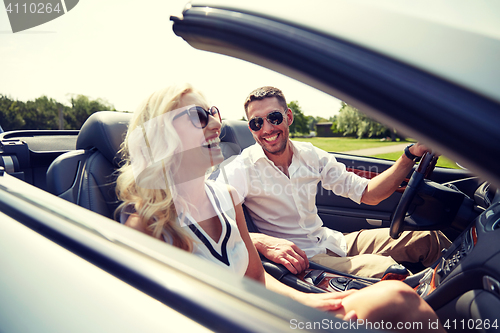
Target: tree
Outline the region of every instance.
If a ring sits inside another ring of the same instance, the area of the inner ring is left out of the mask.
[[[336,115],[329,117],[328,121],[332,123],[331,129],[332,133],[336,133],[340,132],[337,126],[337,115]]]
[[[4,96],[0,96],[0,121],[5,130],[12,130],[33,129],[37,130],[60,129],[59,122],[59,110],[69,113],[70,108],[61,104],[53,99],[46,96],[42,96],[32,101],[23,102],[18,100],[14,101]]]
[[[97,111],[108,110],[115,110],[113,106],[107,102],[101,99],[91,100],[87,97],[82,95],[76,95],[71,98],[72,107],[66,106],[47,96],[42,96],[32,101],[25,102],[11,99],[3,95],[0,95],[0,124],[5,131],[29,129],[40,130],[71,129],[80,129],[83,123],[87,119],[89,115]],[[62,120],[60,116],[62,113]]]
[[[364,115],[357,109],[352,106],[342,102],[342,106],[336,119],[336,120],[332,126],[332,132],[337,130],[345,135],[356,134],[358,138],[379,136],[389,131],[388,128]]]
[[[58,123],[58,108],[60,103],[58,103],[53,99],[46,96],[41,96],[33,101],[29,101],[26,103],[26,107],[24,115],[23,115],[26,122],[24,129],[36,129],[40,130],[57,129],[59,128]]]
[[[311,116],[307,116],[307,120],[309,131],[316,131],[316,124],[320,122],[329,121],[319,116],[315,117]]]
[[[316,123],[316,119],[312,116],[308,116],[306,117],[307,119],[308,127],[310,131],[314,131],[314,127]]]
[[[115,111],[114,107],[106,101],[100,99],[94,100],[90,100],[89,97],[82,95],[71,96],[72,113],[69,116],[68,122],[70,122],[72,128],[76,128],[79,129],[90,115],[98,111],[110,110]]]
[[[6,131],[22,128],[25,124],[25,121],[21,112],[21,108],[24,108],[24,106],[20,106],[18,101],[11,100],[11,99],[3,95],[0,95],[0,124],[5,132]]]
[[[308,121],[307,117],[304,115],[297,101],[292,101],[288,103],[288,107],[292,110],[294,120],[293,121],[292,126],[291,124],[289,128],[291,136],[294,137],[297,133],[308,134],[309,134],[309,130]]]

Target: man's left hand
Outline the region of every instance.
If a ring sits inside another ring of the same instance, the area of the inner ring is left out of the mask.
[[[426,147],[426,146],[418,142],[409,148],[410,154],[411,153],[416,156],[421,156],[426,152],[431,150]]]

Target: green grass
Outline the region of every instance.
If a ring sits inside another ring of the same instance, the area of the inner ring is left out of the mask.
[[[316,137],[312,138],[292,138],[292,140],[306,142],[310,142],[315,146],[329,152],[342,152],[361,149],[381,147],[408,142],[415,142],[412,140],[407,140],[393,142],[389,141],[380,141],[380,139],[361,139],[341,137],[328,138],[320,137]],[[438,167],[453,168],[459,169],[455,162],[445,157],[441,156],[438,161],[437,165]],[[396,160],[401,156],[402,152],[389,153],[376,155],[372,155],[372,157],[380,158],[390,160]]]
[[[319,137],[315,137],[313,138],[291,138],[295,141],[310,142],[315,146],[326,151],[331,152],[341,152],[360,149],[371,148],[394,145],[403,143],[411,141],[398,141],[394,142],[390,141],[380,141],[380,139],[360,139],[345,137],[335,137],[331,138]]]
[[[450,168],[459,169],[455,162],[443,156],[440,156],[436,165],[438,167]],[[397,160],[401,155],[401,153],[397,152],[393,152],[395,153],[388,153],[384,154],[374,155],[372,157],[380,158],[390,160]]]

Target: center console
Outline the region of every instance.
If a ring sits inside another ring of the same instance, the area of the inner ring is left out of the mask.
[[[496,288],[500,290],[500,282],[493,283],[498,286],[492,288],[492,281],[498,281],[493,277],[495,270],[496,264],[493,260],[500,255],[499,244],[500,240],[496,231],[500,228],[500,202],[492,205],[480,215],[475,220],[454,242],[447,251],[445,251],[441,260],[436,264],[434,269],[428,271],[415,288],[416,292],[424,298],[432,298],[441,285],[447,289],[441,294],[458,294],[472,290],[485,290],[490,292]],[[500,295],[500,291],[494,294]]]
[[[427,296],[435,290],[439,286],[441,281],[447,277],[453,270],[473,249],[477,241],[476,227],[473,226],[462,234],[444,254],[440,261],[433,270],[429,270],[421,280],[419,284],[415,289],[418,294],[423,297]]]
[[[382,279],[376,278],[369,278],[352,275],[329,268],[310,262],[310,267],[300,274],[294,275],[290,274],[284,266],[273,263],[264,258],[262,261],[266,271],[280,281],[296,289],[306,292],[340,292],[352,289],[361,289],[383,280],[403,280],[410,274],[404,266],[397,264],[390,266],[385,272]]]
[[[344,291],[352,289],[359,289],[363,288],[372,284],[377,280],[371,281],[367,279],[358,278],[344,275],[341,273],[337,274],[318,269],[314,269],[312,270],[307,270],[301,274],[300,273],[297,277],[325,291],[333,292],[337,291]]]

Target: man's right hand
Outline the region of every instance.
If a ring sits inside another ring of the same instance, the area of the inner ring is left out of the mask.
[[[309,267],[309,261],[304,251],[302,250],[292,242],[285,239],[278,238],[259,233],[250,233],[253,243],[257,250],[268,259],[276,263],[281,264],[287,268],[292,274],[297,274]]]

